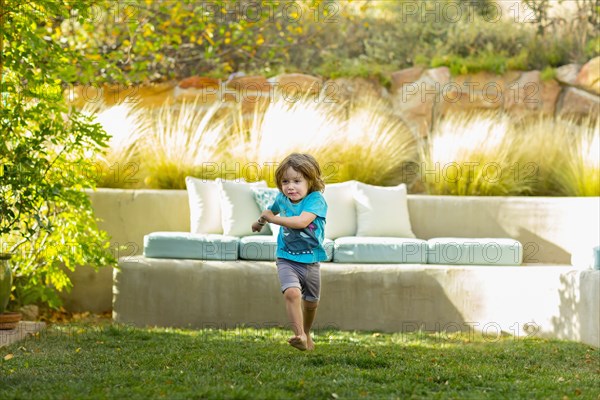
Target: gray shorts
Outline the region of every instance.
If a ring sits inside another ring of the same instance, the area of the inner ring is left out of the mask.
[[[289,288],[294,287],[300,289],[304,300],[312,302],[318,302],[320,295],[320,262],[307,264],[281,258],[277,258],[276,262],[278,275],[280,280],[282,293]]]

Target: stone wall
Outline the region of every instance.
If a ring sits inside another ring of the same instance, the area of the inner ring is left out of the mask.
[[[305,98],[313,102],[331,103],[348,102],[377,103],[395,114],[423,136],[428,134],[436,118],[458,112],[489,111],[503,111],[517,119],[531,115],[543,114],[549,116],[598,117],[600,109],[600,56],[583,65],[569,64],[557,69],[555,78],[543,80],[540,71],[510,71],[503,75],[484,72],[453,77],[447,67],[428,69],[416,67],[401,70],[391,74],[391,86],[389,90],[376,81],[362,78],[340,78],[326,81],[319,77],[301,74],[284,74],[267,79],[263,76],[246,76],[242,74],[234,74],[226,81],[213,78],[193,76],[179,81],[140,87],[93,87],[73,88],[69,94],[72,101],[80,105],[86,102],[103,100],[110,105],[123,102],[149,107],[161,106],[166,100],[176,105],[184,101],[195,101],[201,106],[208,106],[218,102],[226,106],[233,106],[241,103],[243,112],[253,112],[257,106],[267,104],[278,95],[290,103]]]

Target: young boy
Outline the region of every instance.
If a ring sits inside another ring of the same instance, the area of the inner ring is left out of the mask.
[[[309,333],[315,317],[320,295],[320,262],[328,259],[323,245],[327,206],[326,202],[321,193],[325,187],[318,162],[311,155],[294,153],[285,158],[274,174],[280,192],[273,203],[252,226],[253,231],[260,231],[267,221],[281,226],[277,241],[276,265],[287,312],[294,334],[288,341],[290,345],[300,350],[313,350],[315,346]]]

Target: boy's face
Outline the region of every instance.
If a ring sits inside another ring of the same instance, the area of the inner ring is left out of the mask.
[[[281,184],[283,194],[290,199],[293,203],[296,203],[303,199],[308,193],[308,182],[300,172],[298,172],[291,167],[290,167],[284,172]]]

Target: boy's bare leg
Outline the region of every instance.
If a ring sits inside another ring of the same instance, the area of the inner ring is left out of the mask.
[[[303,326],[304,332],[307,338],[307,350],[314,350],[315,345],[310,334],[310,332],[316,313],[318,302],[312,302],[304,300],[302,301],[303,309]]]
[[[295,336],[289,339],[288,343],[292,346],[300,350],[307,350],[307,336],[303,329],[303,315],[301,307],[301,293],[299,288],[289,288],[284,292],[284,296],[288,318],[292,326]]]

